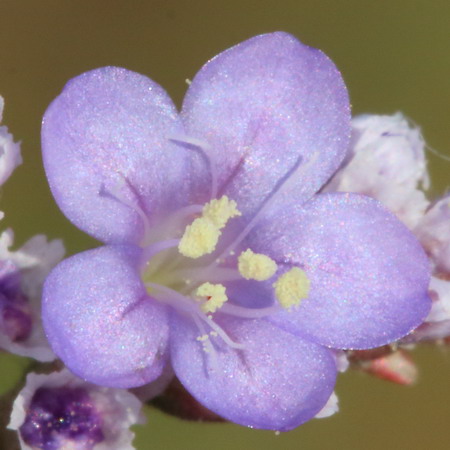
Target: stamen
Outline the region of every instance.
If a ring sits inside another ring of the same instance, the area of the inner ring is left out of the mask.
[[[206,302],[202,303],[200,307],[203,312],[208,313],[213,313],[220,309],[223,305],[228,299],[226,294],[226,290],[224,286],[220,284],[213,284],[206,282],[199,286],[196,291],[196,295],[200,297],[206,298]]]
[[[197,204],[193,204],[184,207],[177,210],[171,215],[169,217],[169,221],[178,222],[191,215],[198,214],[202,213],[203,205]]]
[[[219,325],[218,325],[209,317],[200,310],[195,303],[191,302],[188,298],[174,290],[162,285],[150,282],[145,284],[145,286],[167,293],[169,296],[154,296],[161,302],[166,303],[175,308],[180,309],[186,312],[195,319],[195,323],[199,319],[203,320],[229,347],[236,349],[245,349],[244,345],[234,342]],[[202,334],[206,334],[206,332],[202,332]]]
[[[143,237],[142,241],[145,242],[149,234],[150,227],[147,215],[139,205],[139,201],[135,193],[127,180],[122,174],[120,180],[113,188],[107,188],[103,184],[100,189],[99,195],[106,195],[111,197],[111,198],[133,210],[140,218],[142,222],[144,230]],[[136,204],[126,199],[119,190],[125,186],[127,186],[135,198],[136,200]]]
[[[213,272],[208,275],[208,279],[212,282],[219,282],[221,283],[229,281],[237,281],[242,279],[241,275],[236,269],[223,267],[219,267]],[[180,269],[175,271],[171,274],[174,278],[181,279],[192,282],[198,282],[204,279],[203,267],[191,269]]]
[[[203,217],[209,219],[213,223],[220,229],[224,228],[228,221],[232,218],[237,216],[241,216],[241,212],[237,209],[237,205],[235,201],[230,199],[225,195],[218,199],[213,199],[203,207]]]
[[[269,257],[267,255],[254,253],[251,249],[247,249],[244,253],[243,251],[238,258],[238,269],[241,275],[247,280],[252,279],[259,281],[264,281],[272,277],[277,272],[277,264]]]
[[[281,311],[280,305],[276,304],[276,305],[264,308],[247,308],[232,304],[228,302],[222,306],[221,311],[222,313],[242,318],[257,319],[266,317],[277,313]]]
[[[221,234],[221,230],[231,218],[235,217],[241,214],[237,209],[235,202],[224,196],[220,199],[213,199],[203,207],[203,216],[194,220],[191,225],[187,226],[179,244],[179,250],[182,255],[192,258],[197,258],[212,253],[215,249],[219,238]]]
[[[205,142],[199,139],[187,136],[181,135],[175,136],[169,137],[169,141],[170,140],[174,142],[183,143],[198,149],[207,161],[208,163],[211,175],[211,190],[210,197],[211,199],[217,197],[218,189],[218,180],[216,163],[214,158],[212,154],[210,146]]]
[[[143,261],[148,263],[152,257],[161,252],[168,249],[177,247],[180,241],[179,239],[170,239],[172,240],[161,241],[154,244],[150,245],[143,249]]]
[[[205,320],[208,324],[217,334],[229,347],[240,350],[245,349],[245,345],[234,342],[226,333],[221,327],[216,324],[213,320],[206,316],[204,318],[201,316],[199,317]]]
[[[295,176],[297,177],[308,170],[311,165],[317,160],[318,153],[314,153],[310,159],[303,165],[301,164],[303,160],[302,156],[299,156],[292,168],[278,181],[275,187],[262,203],[259,209],[241,232],[236,238],[221,254],[217,259],[220,260],[230,253],[236,246],[240,244],[272,205],[273,205]],[[213,265],[217,265],[215,262]]]
[[[162,296],[156,293],[156,294],[152,292],[151,295],[161,302],[188,313],[198,315],[199,311],[196,305],[183,295],[174,290],[163,285],[151,282],[144,283],[144,285],[157,291],[162,292],[167,294],[166,296]]]
[[[202,343],[202,348],[205,353],[211,354],[212,360],[212,364],[213,368],[217,368],[217,356],[213,345],[209,338],[209,336],[205,328],[197,316],[193,315],[191,316],[199,330],[201,335],[196,338],[196,340]]]
[[[208,219],[202,217],[194,220],[191,225],[187,226],[178,246],[179,252],[186,257],[194,258],[198,258],[206,254],[212,253],[215,249],[219,238],[222,232]]]
[[[304,271],[297,267],[293,267],[292,269],[280,276],[273,286],[275,289],[275,294],[279,302],[284,309],[289,309],[300,304],[301,300],[308,297],[310,288],[310,281],[307,277]]]

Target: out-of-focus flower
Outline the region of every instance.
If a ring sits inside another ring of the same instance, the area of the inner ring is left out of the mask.
[[[62,242],[58,240],[48,242],[44,236],[38,235],[32,238],[17,250],[10,250],[14,239],[13,231],[9,229],[0,234],[0,348],[19,355],[31,357],[43,361],[53,360],[55,356],[48,344],[43,332],[40,315],[42,287],[45,278],[49,272],[64,256],[64,248]],[[4,183],[18,164],[22,162],[20,151],[20,145],[14,142],[6,127],[0,127],[0,184]],[[0,97],[0,123],[2,118],[4,99]]]
[[[446,196],[434,203],[427,211],[418,224],[414,231],[417,236],[432,260],[435,272],[450,279],[450,194]]]
[[[352,138],[349,152],[341,168],[334,176],[326,187],[326,191],[358,192],[370,196],[379,200],[393,212],[407,225],[412,228],[419,222],[429,204],[422,189],[428,187],[429,180],[426,168],[425,150],[425,144],[419,129],[410,126],[406,118],[402,114],[398,113],[391,116],[367,115],[358,116],[352,120]]]
[[[366,352],[356,352],[350,357],[353,362],[358,361],[357,367],[362,370],[375,376],[378,378],[393,382],[402,385],[412,385],[417,381],[418,375],[418,370],[410,354],[407,350],[403,349],[394,350],[390,349],[384,353],[378,356],[375,354],[371,355],[370,351]]]
[[[419,326],[415,331],[401,340],[405,343],[412,343],[422,341],[438,341],[450,336],[450,281],[433,276],[431,279],[429,290],[432,301],[432,307],[429,314],[422,325]]]
[[[142,403],[132,394],[125,390],[95,386],[76,377],[66,370],[45,375],[28,374],[25,386],[20,392],[14,403],[10,422],[7,428],[18,431],[23,450],[132,450],[134,434],[130,429],[132,425],[143,422],[143,417],[140,413]]]
[[[43,318],[48,337],[57,355],[78,375],[97,384],[120,387],[138,386],[158,378],[169,359],[178,379],[199,402],[219,416],[246,426],[288,431],[316,415],[325,406],[333,391],[337,369],[333,349],[370,348],[398,339],[419,325],[431,307],[427,292],[430,266],[422,248],[406,227],[376,201],[365,196],[339,193],[315,194],[343,162],[351,133],[348,95],[338,70],[322,52],[305,46],[286,33],[258,36],[220,54],[205,65],[191,83],[180,115],[159,85],[143,76],[123,69],[109,67],[88,72],[70,81],[44,115],[42,136],[45,168],[53,194],[66,216],[81,228],[104,242],[106,246],[67,258],[52,271],[45,284]]]
[[[0,126],[0,187],[6,181],[17,166],[22,163],[22,159],[20,151],[20,144],[14,142],[13,137],[8,131],[7,126]],[[0,95],[0,123],[2,122],[2,118],[4,105],[4,100]]]
[[[41,317],[41,299],[43,282],[49,272],[64,256],[64,248],[61,240],[55,240],[48,242],[45,236],[39,235],[33,237],[17,250],[10,250],[14,237],[13,233],[10,229],[3,232],[0,236],[0,348],[19,355],[34,358],[41,361],[52,361],[55,356],[48,343],[42,328]]]

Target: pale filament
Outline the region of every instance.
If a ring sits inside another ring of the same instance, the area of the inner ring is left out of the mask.
[[[215,160],[212,154],[211,147],[205,142],[199,139],[194,138],[187,136],[173,136],[168,139],[174,142],[184,143],[194,147],[198,149],[207,161],[209,166],[211,177],[211,189],[210,198],[213,199],[217,197],[218,191],[218,181],[217,168]]]
[[[223,305],[220,311],[225,314],[243,318],[255,319],[262,318],[266,317],[284,310],[277,304],[269,307],[261,308],[247,308],[232,304],[228,302]]]
[[[242,280],[242,277],[238,270],[230,268],[218,267],[215,271],[210,273],[208,277],[209,282],[218,282],[235,281]],[[188,280],[194,282],[201,282],[205,279],[204,275],[204,271],[203,267],[196,269],[182,269],[172,272],[173,275],[182,279]]]
[[[215,349],[210,337],[220,337],[227,346],[236,349],[242,349],[246,347],[232,340],[224,330],[213,320],[212,315],[208,314],[201,310],[199,302],[189,294],[195,291],[195,286],[205,281],[212,282],[222,282],[244,280],[238,268],[220,267],[227,256],[234,254],[234,250],[245,238],[298,176],[307,171],[314,163],[319,155],[316,151],[306,163],[302,165],[303,159],[300,155],[294,164],[276,184],[260,205],[245,227],[226,248],[223,252],[205,267],[199,267],[183,268],[183,254],[172,253],[173,258],[164,268],[165,279],[173,280],[177,283],[185,281],[186,286],[178,291],[161,284],[146,281],[145,285],[155,291],[150,294],[158,300],[186,313],[192,318],[201,335],[198,340],[203,342],[204,348],[215,354]],[[250,319],[260,319],[279,312],[283,310],[279,304],[262,308],[247,308],[226,302],[220,306],[220,312],[232,316]],[[198,139],[182,136],[176,136],[169,139],[175,142],[179,142],[198,149],[209,163],[211,175],[211,198],[216,199],[218,190],[217,169],[215,162],[208,145]],[[203,205],[190,205],[177,211],[158,227],[161,231],[161,235],[170,233],[177,232],[176,226],[181,225],[188,216],[202,213]],[[144,259],[149,262],[156,254],[179,246],[180,239],[166,239],[151,245],[144,249]],[[147,221],[144,212],[134,205],[128,205],[143,215],[143,220]],[[160,266],[155,264],[151,269],[153,274]],[[207,334],[206,329],[213,330]]]
[[[275,187],[262,203],[260,207],[252,218],[237,237],[233,241],[215,260],[206,270],[209,270],[209,267],[215,267],[243,241],[259,221],[285,190],[294,177],[294,176],[298,176],[305,172],[317,160],[318,154],[316,151],[305,165],[301,165],[303,159],[300,155],[292,168],[278,181]]]
[[[104,185],[102,185],[101,189],[103,193],[108,195],[115,200],[120,203],[128,207],[134,211],[138,215],[142,222],[144,230],[142,242],[145,244],[147,239],[150,234],[150,227],[147,215],[140,206],[138,200],[135,193],[131,188],[129,183],[125,176],[120,173],[117,174],[120,176],[120,181],[112,188],[108,188]],[[120,188],[126,187],[127,185],[128,191],[132,194],[135,199],[135,202],[130,201],[124,197],[123,193],[120,192]]]
[[[182,309],[184,311],[195,315],[209,325],[211,329],[217,333],[228,346],[237,349],[243,349],[244,346],[235,342],[226,334],[224,330],[198,308],[197,305],[183,295],[174,290],[162,285],[155,283],[149,282],[144,285],[169,294],[166,298],[166,296],[161,297],[157,295],[157,299],[165,303],[169,304],[177,309]],[[184,306],[180,308],[180,304]]]
[[[148,246],[143,249],[143,259],[145,262],[149,262],[151,258],[152,258],[157,254],[168,249],[177,247],[180,239],[171,239],[164,241],[160,241],[154,244]]]
[[[211,357],[211,365],[213,370],[216,370],[218,365],[217,358],[217,354],[213,344],[205,328],[202,323],[196,315],[192,314],[191,316],[200,332],[202,337],[207,336],[206,340],[202,342],[203,348]]]

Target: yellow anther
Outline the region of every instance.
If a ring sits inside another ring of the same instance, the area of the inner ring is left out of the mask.
[[[225,287],[220,284],[214,284],[207,282],[199,286],[196,291],[196,295],[199,297],[206,298],[206,300],[200,307],[203,312],[208,313],[213,313],[223,306],[223,305],[228,299],[228,298],[225,292]]]
[[[298,306],[300,304],[301,300],[308,297],[310,288],[310,281],[307,277],[305,272],[297,267],[295,267],[290,270],[279,277],[277,281],[272,285],[275,289],[275,294],[279,302],[283,308],[288,309],[294,306]]]
[[[272,277],[277,270],[277,264],[269,257],[263,254],[254,253],[252,250],[248,249],[244,252],[242,252],[238,258],[238,269],[241,275],[246,279],[253,279],[259,281],[263,281]]]
[[[219,199],[213,199],[203,207],[202,216],[194,220],[191,225],[187,226],[181,239],[178,248],[181,254],[187,257],[194,258],[198,258],[204,255],[212,253],[214,251],[221,233],[221,229],[225,226],[229,219],[242,214],[237,209],[235,201],[229,200],[227,196],[224,196]]]
[[[214,251],[221,233],[219,229],[208,219],[202,217],[194,220],[192,224],[186,227],[185,231],[178,245],[178,249],[181,254],[187,257],[194,258],[198,258],[206,254],[212,253]]]
[[[235,201],[230,199],[226,196],[223,196],[219,199],[213,199],[203,207],[202,214],[203,212],[203,217],[208,219],[215,224],[217,228],[221,229],[225,226],[229,219],[241,215],[241,212],[237,209],[237,205]]]

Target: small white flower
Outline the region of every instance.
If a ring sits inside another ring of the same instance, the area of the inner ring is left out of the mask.
[[[346,372],[348,369],[350,364],[347,353],[344,351],[335,351],[335,355],[337,370],[342,373]]]
[[[391,116],[367,115],[358,116],[352,120],[352,141],[350,151],[345,163],[328,184],[326,191],[335,191],[358,192],[378,199],[393,212],[407,225],[411,228],[415,226],[421,218],[429,204],[421,188],[428,189],[429,181],[425,157],[425,144],[419,129],[411,127],[405,117],[398,113]]]
[[[450,335],[450,281],[444,280],[434,276],[431,279],[429,292],[433,301],[431,310],[428,316],[422,325],[417,328],[414,332],[404,338],[401,342],[409,343],[427,340],[437,340],[445,338]]]
[[[450,281],[445,280],[432,276],[430,284],[430,294],[433,300],[432,308],[426,320],[428,322],[435,322],[450,321]]]
[[[438,201],[430,208],[414,230],[414,232],[427,252],[431,257],[437,273],[450,274],[450,194]]]
[[[339,411],[339,403],[338,398],[335,392],[333,392],[325,405],[320,412],[316,414],[315,418],[317,419],[329,417],[333,415],[337,412]]]
[[[126,390],[102,387],[87,383],[72,374],[67,370],[46,375],[28,374],[25,386],[20,392],[14,403],[10,421],[8,428],[19,432],[19,438],[23,450],[31,450],[42,447],[42,443],[52,443],[52,448],[70,449],[117,450],[133,450],[134,433],[130,431],[130,426],[144,422],[144,417],[140,412],[142,404],[135,396]]]
[[[22,163],[22,159],[20,151],[20,144],[14,142],[13,137],[8,131],[7,126],[0,126],[0,186],[6,181],[17,166]],[[2,120],[4,101],[0,95],[0,124]]]

